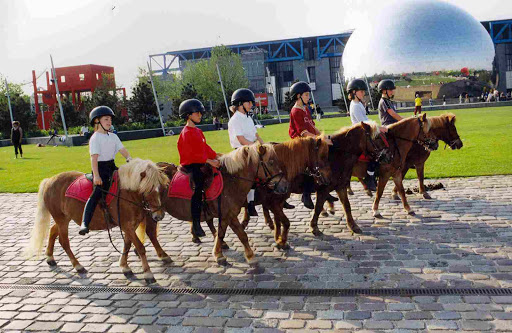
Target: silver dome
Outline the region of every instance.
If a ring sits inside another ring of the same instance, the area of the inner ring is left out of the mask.
[[[495,53],[493,43],[487,31],[476,19],[462,9],[445,2],[434,0],[405,0],[380,8],[378,12],[372,15],[369,21],[361,23],[350,37],[343,52],[343,64],[345,77],[349,78],[354,77],[371,76],[382,73],[395,74],[418,72],[429,72],[445,70],[459,70],[464,67],[479,70],[491,70]]]

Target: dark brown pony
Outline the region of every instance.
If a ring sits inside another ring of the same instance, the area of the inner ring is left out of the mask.
[[[125,235],[124,250],[120,260],[120,265],[125,275],[129,276],[133,274],[127,263],[127,257],[131,244],[133,243],[141,259],[145,280],[149,283],[156,282],[147,261],[145,247],[138,239],[135,231],[140,222],[144,220],[148,212],[154,220],[160,220],[166,215],[161,205],[160,195],[162,190],[167,186],[168,178],[160,172],[155,163],[134,158],[130,163],[123,165],[119,168],[119,180],[120,192],[112,201],[108,209],[110,214],[113,218],[112,223],[118,226],[118,212],[120,212],[121,222],[121,228]],[[65,196],[66,189],[74,180],[83,175],[83,173],[72,171],[61,173],[40,183],[38,195],[38,205],[35,222],[29,243],[25,253],[29,257],[39,257],[42,251],[44,241],[48,236],[48,243],[46,253],[46,261],[51,266],[55,266],[56,262],[53,256],[54,245],[57,236],[61,245],[67,254],[74,269],[80,273],[86,273],[85,269],[78,261],[71,250],[68,235],[69,222],[73,220],[80,225],[85,203]],[[90,230],[105,230],[113,225],[107,226],[102,209],[98,206],[94,213],[90,226]],[[53,217],[55,224],[50,228],[51,217]]]
[[[375,157],[384,150],[385,146],[383,142],[379,139],[379,129],[373,121],[368,123],[361,122],[350,127],[344,128],[337,133],[331,136],[333,144],[329,152],[329,162],[332,174],[330,185],[318,187],[314,214],[310,222],[310,230],[314,235],[318,236],[322,234],[318,227],[318,219],[324,204],[330,192],[334,190],[336,191],[343,206],[349,229],[355,232],[360,232],[359,228],[352,217],[350,204],[347,193],[347,187],[349,187],[352,170],[360,155],[364,153],[368,156]]]
[[[224,188],[218,200],[207,201],[207,208],[203,210],[200,221],[207,221],[220,216],[221,221],[219,230],[215,235],[215,243],[212,253],[217,262],[222,265],[228,264],[222,252],[222,246],[226,230],[228,226],[234,231],[244,246],[246,259],[252,267],[257,267],[258,262],[249,244],[247,235],[237,218],[241,208],[246,202],[246,197],[253,184],[259,181],[261,185],[280,193],[286,193],[288,189],[288,182],[280,168],[274,148],[271,144],[245,146],[220,157],[222,174],[224,181]],[[189,199],[169,198],[166,192],[162,194],[162,203],[167,212],[176,218],[185,221],[192,221]],[[156,226],[147,221],[145,225],[140,227],[139,236],[147,232],[160,258],[168,258],[167,254],[162,250],[156,238]],[[167,171],[173,172],[174,168],[168,164]],[[220,213],[218,209],[219,201],[221,206]],[[158,164],[165,167],[165,162]],[[143,230],[149,226],[148,230]]]
[[[290,224],[289,220],[283,211],[283,206],[285,202],[289,197],[291,193],[302,193],[302,185],[305,174],[312,176],[319,185],[326,185],[330,182],[331,172],[328,159],[329,155],[329,147],[322,137],[314,139],[309,137],[307,138],[297,138],[283,143],[275,144],[274,148],[282,170],[283,170],[290,185],[289,192],[283,195],[280,195],[261,187],[256,189],[256,205],[261,204],[263,208],[266,223],[273,230],[277,248],[282,249],[289,249],[287,242]],[[246,228],[250,219],[246,208],[244,215],[244,219],[242,225]],[[269,210],[274,214],[274,224],[269,216]]]
[[[382,218],[378,209],[380,200],[385,187],[390,177],[392,177],[402,201],[404,208],[408,214],[413,215],[415,214],[408,204],[403,186],[401,173],[405,166],[407,156],[414,143],[418,143],[425,149],[433,150],[437,148],[437,142],[430,130],[431,123],[427,118],[426,113],[420,116],[407,118],[388,126],[388,135],[387,135],[391,153],[393,157],[391,163],[381,163],[379,167],[379,178],[376,195],[372,209],[374,217]],[[359,161],[355,166],[353,170],[353,175],[361,179],[365,177],[367,163]]]
[[[458,134],[455,124],[455,115],[451,113],[447,113],[439,116],[429,117],[431,125],[431,133],[438,139],[442,141],[453,150],[462,148],[463,144]],[[402,180],[404,178],[410,168],[415,168],[419,184],[419,194],[425,199],[431,199],[430,195],[426,192],[424,184],[424,168],[426,160],[430,157],[430,152],[420,145],[415,143],[412,147],[407,156],[405,165],[402,171]],[[392,193],[392,198],[398,201],[397,187],[395,186]]]

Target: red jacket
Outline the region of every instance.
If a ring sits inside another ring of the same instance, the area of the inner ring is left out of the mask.
[[[202,131],[200,129],[188,126],[185,126],[180,135],[177,144],[180,157],[180,165],[187,165],[195,163],[205,164],[207,159],[215,159],[217,154],[207,143]]]
[[[290,113],[289,135],[292,139],[296,137],[300,137],[303,132],[306,131],[310,132],[312,134],[316,134],[315,124],[311,117],[310,113],[306,107],[306,111],[299,108],[293,107]]]

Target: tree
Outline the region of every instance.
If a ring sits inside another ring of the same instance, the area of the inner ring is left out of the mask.
[[[62,98],[62,106],[67,128],[81,126],[88,123],[88,118],[84,111],[81,112],[77,111],[71,101],[66,98]],[[62,118],[58,106],[56,110],[53,114],[53,118],[52,127],[63,128]]]
[[[130,116],[133,121],[138,122],[143,122],[145,126],[148,121],[156,117],[158,118],[158,112],[153,93],[152,89],[147,81],[143,80],[138,80],[137,84],[133,87],[132,92],[133,96],[128,103],[129,107],[128,111]]]
[[[102,78],[100,83],[90,97],[86,97],[84,100],[85,112],[88,114],[94,107],[102,105],[110,107],[114,112],[116,116],[113,121],[114,125],[119,125],[123,124],[127,120],[122,115],[122,110],[126,109],[126,100],[118,97],[116,92],[116,88],[114,84],[114,79],[113,75],[103,73],[101,77]]]
[[[23,130],[27,133],[37,129],[36,116],[34,112],[31,109],[29,97],[23,93],[21,85],[9,83],[9,91],[12,111],[14,120],[19,121]],[[7,98],[6,93],[5,84],[0,84],[0,131],[3,137],[6,138],[10,137],[10,131],[12,127]],[[0,76],[1,83],[5,83],[5,79]]]

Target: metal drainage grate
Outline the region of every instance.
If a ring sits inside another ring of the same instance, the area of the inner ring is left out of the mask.
[[[40,290],[65,292],[74,293],[88,292],[93,293],[111,293],[156,294],[200,294],[239,295],[262,296],[327,296],[331,297],[346,296],[422,296],[461,295],[486,295],[491,296],[512,295],[512,288],[436,288],[432,289],[422,288],[393,288],[371,289],[289,289],[248,288],[246,289],[226,288],[178,288],[156,287],[118,287],[96,286],[74,286],[52,285],[32,285],[6,284],[0,286],[0,290],[31,290],[36,291]]]

